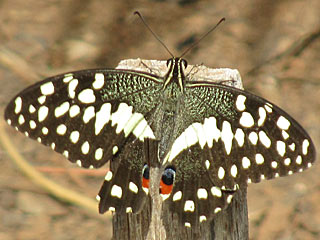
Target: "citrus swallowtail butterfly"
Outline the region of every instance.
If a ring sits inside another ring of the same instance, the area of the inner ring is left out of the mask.
[[[291,117],[278,107],[266,100],[245,91],[218,83],[194,79],[183,72],[188,63],[182,58],[172,58],[167,61],[168,72],[163,76],[133,70],[103,69],[77,71],[48,78],[31,86],[20,93],[10,102],[5,111],[5,118],[8,123],[26,135],[62,154],[70,160],[85,168],[100,167],[109,161],[115,162],[115,168],[107,173],[104,182],[98,195],[100,214],[110,210],[138,213],[141,209],[148,193],[149,163],[148,154],[152,154],[164,170],[160,185],[161,194],[165,196],[164,204],[169,204],[171,211],[177,213],[181,223],[186,226],[196,225],[211,218],[226,207],[231,201],[234,192],[250,183],[300,172],[309,167],[315,160],[315,148],[310,138],[303,128]],[[149,150],[150,141],[154,147]]]

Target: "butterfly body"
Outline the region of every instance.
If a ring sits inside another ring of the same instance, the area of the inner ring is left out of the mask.
[[[218,83],[202,80],[185,75],[186,61],[180,58],[173,58],[167,61],[168,70],[164,76],[131,70],[111,69],[86,70],[64,74],[49,78],[26,89],[13,98],[6,109],[5,116],[8,123],[29,137],[35,139],[67,157],[71,161],[83,167],[100,167],[111,160],[112,168],[106,175],[103,185],[98,195],[100,214],[108,210],[137,213],[141,210],[148,194],[148,183],[145,177],[146,166],[157,164],[163,172],[159,187],[165,197],[164,204],[168,204],[170,210],[178,215],[180,222],[186,226],[193,226],[210,219],[230,204],[233,195],[239,188],[244,187],[249,183],[300,172],[311,166],[315,159],[315,148],[308,134],[292,117],[270,102],[245,91]]]

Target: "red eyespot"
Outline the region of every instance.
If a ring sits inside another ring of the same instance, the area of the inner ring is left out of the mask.
[[[175,176],[175,170],[174,168],[170,166],[165,169],[162,175],[162,177],[160,183],[160,193],[163,194],[170,194],[172,190]]]
[[[142,187],[147,188],[149,188],[149,168],[147,164],[145,164],[143,168],[143,172],[142,183]]]
[[[175,170],[174,168],[170,166],[165,169],[162,175],[160,182],[159,190],[160,194],[170,194],[173,188],[173,186],[175,175]],[[142,183],[142,187],[147,188],[149,188],[149,168],[147,164],[145,164],[143,170]]]

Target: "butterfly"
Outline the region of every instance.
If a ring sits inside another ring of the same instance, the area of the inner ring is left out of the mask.
[[[103,213],[109,210],[136,213],[140,212],[149,193],[149,169],[152,162],[157,162],[163,172],[159,185],[159,190],[170,210],[177,214],[181,224],[190,227],[211,219],[230,204],[234,193],[241,187],[246,187],[248,183],[289,175],[309,168],[315,160],[315,148],[309,135],[292,117],[271,102],[245,91],[219,83],[196,79],[184,73],[188,62],[182,58],[171,57],[167,62],[167,73],[163,76],[147,72],[124,69],[103,69],[85,70],[67,73],[48,78],[23,90],[11,100],[5,111],[5,118],[8,123],[22,133],[64,155],[68,160],[86,168],[98,168],[111,161],[114,167],[107,172],[102,186],[97,197],[99,201],[99,212]]]

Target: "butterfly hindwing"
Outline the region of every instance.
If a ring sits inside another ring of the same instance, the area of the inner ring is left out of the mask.
[[[170,210],[178,215],[180,222],[186,226],[198,226],[201,222],[212,219],[213,216],[221,211],[231,202],[233,194],[238,189],[228,190],[223,190],[214,183],[206,167],[202,164],[204,159],[203,154],[203,150],[194,145],[187,150],[182,152],[172,163],[176,170],[173,190],[170,196],[166,202],[170,206]]]
[[[143,189],[142,184],[142,170],[146,160],[143,147],[144,143],[138,141],[132,136],[126,140],[126,142],[119,152],[114,158],[112,162],[111,170],[107,172],[104,182],[98,195],[99,203],[99,212],[103,213],[109,210],[120,212],[131,212],[135,213],[140,212],[146,199],[148,191],[147,189]]]

